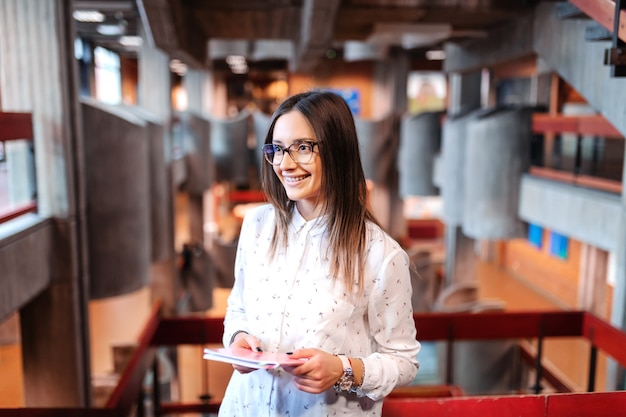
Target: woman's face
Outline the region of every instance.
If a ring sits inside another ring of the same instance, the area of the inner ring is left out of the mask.
[[[273,165],[274,171],[280,180],[289,199],[296,202],[299,212],[305,219],[309,220],[319,216],[320,204],[323,197],[321,193],[322,177],[322,166],[318,147],[314,146],[311,161],[304,163],[296,163],[286,151],[280,165]],[[293,144],[304,140],[314,142],[318,140],[308,122],[300,112],[293,110],[277,118],[274,126],[272,143],[287,148]],[[289,149],[295,157],[296,145]]]

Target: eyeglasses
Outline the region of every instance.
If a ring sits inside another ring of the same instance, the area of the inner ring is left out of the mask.
[[[283,160],[285,153],[288,153],[292,160],[298,163],[307,163],[311,161],[314,153],[313,148],[318,144],[314,141],[298,141],[285,148],[279,145],[273,144],[266,144],[262,146],[263,155],[268,162],[273,165],[279,165]]]

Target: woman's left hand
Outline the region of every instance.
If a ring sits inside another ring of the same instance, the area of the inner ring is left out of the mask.
[[[303,364],[296,367],[285,367],[285,370],[295,377],[294,381],[297,388],[302,391],[316,394],[327,390],[333,386],[343,374],[343,366],[341,360],[336,356],[322,350],[313,348],[303,349],[297,350],[290,356],[295,359],[308,358]]]

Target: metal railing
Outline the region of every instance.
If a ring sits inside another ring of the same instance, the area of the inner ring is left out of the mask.
[[[611,357],[622,367],[626,367],[626,332],[620,330],[590,313],[579,311],[548,311],[544,312],[484,313],[427,313],[414,315],[420,341],[446,341],[450,352],[458,341],[506,339],[532,339],[537,341],[536,355],[531,357],[538,380],[546,375],[542,363],[542,344],[546,338],[581,337],[591,344],[591,353],[587,359],[590,377],[588,387],[589,393],[470,396],[446,395],[441,387],[431,391],[440,393],[438,398],[418,398],[411,396],[394,395],[384,400],[383,417],[414,415],[462,416],[467,417],[497,415],[503,417],[524,416],[562,417],[574,415],[581,417],[618,415],[626,409],[626,391],[593,393],[597,353],[602,352]],[[153,372],[152,407],[155,416],[190,413],[213,413],[219,410],[219,400],[190,403],[163,403],[159,397],[156,349],[163,346],[220,344],[223,331],[223,318],[189,317],[160,317],[160,305],[156,305],[140,337],[135,351],[111,396],[103,408],[79,409],[48,409],[42,408],[0,409],[0,416],[36,417],[79,416],[126,417],[132,412],[139,416],[145,416],[143,379],[148,372]],[[449,362],[446,367],[455,366]]]

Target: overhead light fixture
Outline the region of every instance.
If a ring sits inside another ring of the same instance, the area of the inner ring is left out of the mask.
[[[141,37],[137,36],[121,36],[119,39],[119,43],[124,46],[127,47],[139,47],[142,45],[143,41]]]
[[[102,23],[105,19],[105,15],[97,10],[75,10],[73,13],[73,18],[77,21],[87,23]]]
[[[99,24],[96,29],[99,34],[107,36],[117,36],[121,35],[125,32],[125,28],[122,26],[118,24]]]
[[[430,50],[426,51],[425,56],[427,60],[444,60],[446,56],[446,54],[444,50]]]
[[[226,57],[226,61],[229,66],[231,70],[234,74],[244,74],[248,72],[248,67],[245,56],[240,55],[230,55]]]
[[[178,59],[172,59],[169,64],[170,70],[180,76],[182,76],[187,72],[188,66],[184,63]]]

